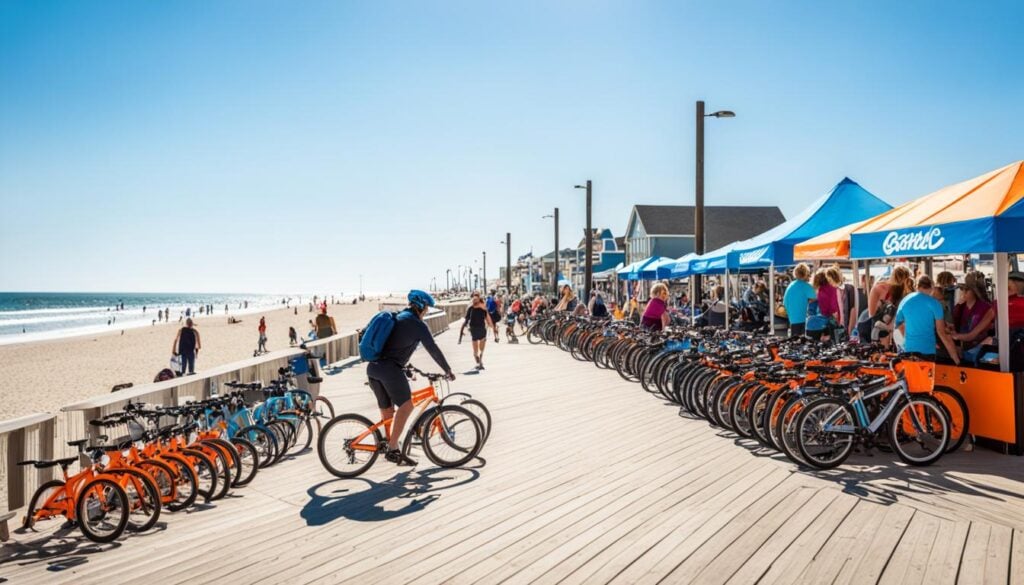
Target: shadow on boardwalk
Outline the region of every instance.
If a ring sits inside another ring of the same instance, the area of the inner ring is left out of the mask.
[[[385,521],[421,511],[442,496],[438,492],[475,481],[480,477],[477,469],[465,468],[451,469],[433,468],[422,472],[404,471],[385,481],[379,482],[364,478],[336,479],[319,483],[306,490],[311,499],[303,508],[300,515],[309,526],[324,525],[340,518],[364,522],[376,522]]]
[[[903,504],[933,510],[936,503],[942,501],[948,504],[939,507],[951,512],[962,505],[958,501],[965,497],[974,497],[989,501],[994,505],[1011,504],[1010,509],[1024,509],[1024,493],[1013,488],[1024,481],[1024,472],[1010,456],[980,450],[968,453],[960,452],[949,454],[933,466],[917,467],[905,465],[892,453],[875,450],[872,454],[856,453],[841,467],[829,470],[818,470],[805,466],[796,466],[793,472],[835,483],[844,493],[882,505]],[[732,440],[758,457],[766,457],[790,465],[794,464],[783,454],[763,447],[755,441],[738,437],[731,432],[723,431],[718,435]],[[1003,520],[1012,524],[1024,523],[1023,515],[1017,523],[1011,517]],[[979,507],[976,500],[971,507]]]

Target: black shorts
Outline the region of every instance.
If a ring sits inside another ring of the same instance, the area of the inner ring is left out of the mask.
[[[370,387],[376,397],[379,408],[383,410],[395,406],[400,406],[411,399],[411,390],[409,381],[404,372],[398,365],[392,362],[373,362],[368,366],[367,371]]]
[[[793,337],[804,335],[806,331],[806,323],[801,323],[797,324],[792,322],[790,325],[790,335]]]
[[[487,335],[487,330],[485,326],[470,326],[471,339],[474,341],[478,341],[486,339]]]

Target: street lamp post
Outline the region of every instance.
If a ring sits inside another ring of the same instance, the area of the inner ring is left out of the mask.
[[[552,278],[552,292],[556,297],[558,294],[558,283],[559,261],[559,208],[555,207],[553,215],[546,215],[541,218],[553,218],[554,222],[554,268]]]
[[[704,214],[704,121],[705,117],[726,118],[736,117],[733,111],[722,110],[709,114],[705,114],[705,102],[699,99],[696,103],[696,136],[695,211],[694,221],[695,253],[702,255],[705,251]],[[702,295],[700,275],[694,275],[695,295]],[[702,299],[695,299],[699,302]]]
[[[449,267],[447,270],[446,268],[446,291],[450,292],[451,290],[450,282],[451,270]]]
[[[507,262],[506,277],[506,295],[511,295],[512,291],[511,283],[512,279],[511,274],[511,237],[510,233],[506,233],[506,258]]]
[[[585,185],[575,185],[575,189],[586,189],[586,221],[585,244],[586,248],[584,290],[584,302],[589,303],[592,286],[592,256],[593,235],[591,218],[592,214],[592,180],[587,180]]]
[[[487,290],[486,267],[486,251],[483,251],[482,276],[483,284],[483,288]]]

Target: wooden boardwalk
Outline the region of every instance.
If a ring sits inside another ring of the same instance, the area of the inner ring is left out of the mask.
[[[486,372],[459,377],[454,389],[471,393],[491,407],[494,429],[481,461],[473,469],[432,469],[424,458],[413,472],[381,461],[363,479],[337,480],[323,470],[312,452],[262,471],[252,484],[218,503],[188,513],[164,514],[159,531],[93,546],[75,532],[19,533],[0,550],[0,578],[13,583],[337,583],[559,583],[1024,583],[1024,476],[1021,459],[983,451],[953,455],[932,468],[908,469],[883,456],[854,458],[853,465],[830,473],[805,474],[783,459],[694,420],[679,418],[677,410],[609,372],[578,362],[553,347],[502,344],[488,348]],[[356,364],[328,376],[323,389],[339,410],[374,414],[376,406],[363,382],[363,365]],[[453,332],[438,337],[457,370],[466,371],[472,362],[468,343],[458,347]],[[420,354],[413,363],[431,370],[429,358]]]

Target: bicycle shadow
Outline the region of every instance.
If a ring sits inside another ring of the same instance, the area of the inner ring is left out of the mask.
[[[1006,465],[1005,455],[985,451],[959,452],[947,454],[932,466],[916,467],[904,464],[894,452],[877,449],[857,451],[840,467],[829,470],[819,470],[803,464],[796,464],[781,452],[766,448],[756,440],[744,437],[730,430],[715,427],[715,436],[732,441],[736,445],[745,449],[754,457],[770,459],[792,467],[792,472],[834,483],[842,492],[871,502],[884,505],[901,504],[935,509],[937,504],[951,511],[967,510],[961,502],[963,497],[974,497],[994,503],[1015,504],[1013,509],[1020,509],[1024,501],[1024,490],[1016,489],[1013,484],[1000,484],[999,479],[1024,485],[1024,468]],[[1024,513],[1015,519],[1024,528]]]
[[[384,481],[379,482],[364,478],[327,480],[311,487],[306,491],[310,498],[299,514],[309,526],[320,526],[342,518],[362,522],[381,522],[419,512],[441,497],[439,491],[467,484],[477,480],[481,474],[474,468],[432,468],[422,472],[404,471]]]
[[[745,448],[754,456],[771,459],[792,467],[792,472],[834,483],[842,492],[880,505],[905,504],[936,510],[937,502],[948,502],[941,508],[965,510],[963,497],[979,498],[985,501],[1015,505],[1013,509],[1021,509],[1024,502],[1024,492],[1007,485],[998,485],[999,479],[1024,484],[1024,470],[1005,464],[1005,455],[983,452],[957,452],[945,455],[940,461],[926,468],[904,465],[894,453],[880,450],[854,453],[842,466],[829,470],[820,470],[792,462],[785,454],[763,447],[755,441],[734,437],[734,443]],[[1024,514],[1017,519],[1024,526]]]
[[[80,534],[76,527],[62,527],[46,533],[39,533],[24,529],[14,530],[13,534],[17,536],[39,534],[39,536],[31,540],[11,540],[0,546],[0,567],[10,564],[21,566],[28,566],[45,563],[47,571],[56,572],[76,567],[87,563],[90,556],[119,548],[122,544],[120,540],[110,543],[100,544],[90,541]]]

